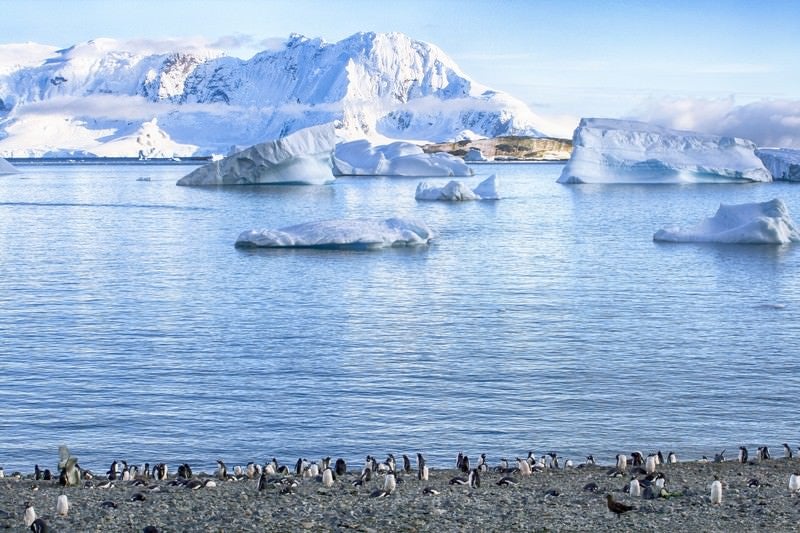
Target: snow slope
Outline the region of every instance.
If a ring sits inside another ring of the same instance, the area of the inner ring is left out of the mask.
[[[0,155],[56,155],[61,152],[126,156],[137,156],[129,142],[102,149],[98,147],[137,131],[145,123],[156,119],[159,128],[174,145],[153,146],[153,152],[181,155],[209,155],[276,139],[305,127],[336,121],[340,136],[346,139],[368,138],[376,142],[398,139],[428,142],[512,134],[541,135],[536,127],[538,119],[523,103],[506,94],[489,89],[469,79],[449,57],[437,47],[399,33],[359,33],[334,44],[293,34],[281,49],[264,51],[247,60],[225,56],[214,50],[176,50],[167,54],[124,49],[124,44],[110,39],[97,39],[61,50],[32,43],[0,47]],[[36,133],[44,130],[52,132],[37,142]]]
[[[615,119],[583,118],[574,133],[572,154],[557,182],[564,183],[690,183],[713,182],[760,182],[771,181],[771,176],[755,153],[755,145],[747,140],[731,137],[723,137],[669,129],[646,123]]]

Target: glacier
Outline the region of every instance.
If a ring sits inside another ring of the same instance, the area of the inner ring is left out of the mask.
[[[557,181],[564,184],[587,183],[709,183],[732,182],[771,182],[771,175],[755,153],[756,146],[748,140],[731,137],[723,137],[670,129],[642,122],[604,118],[582,118],[573,135],[573,152]]]
[[[176,50],[167,54],[125,49],[125,43],[109,39],[97,39],[62,49],[35,44],[0,45],[0,156],[33,157],[74,154],[137,157],[136,133],[146,123],[156,123],[161,133],[153,137],[152,152],[179,156],[225,154],[315,125],[339,121],[343,140],[366,138],[380,144],[398,140],[429,142],[510,135],[542,136],[536,125],[540,119],[522,102],[505,93],[488,88],[467,77],[453,60],[436,46],[399,33],[364,32],[333,43],[292,34],[279,49],[261,52],[246,60],[224,55],[220,50]],[[128,136],[126,142],[113,142]]]
[[[481,200],[495,200],[500,198],[497,188],[497,174],[493,174],[478,185],[475,189],[470,189],[465,183],[458,181],[451,181],[442,187],[436,187],[426,182],[422,182],[418,184],[415,194],[415,199],[422,201],[458,201]]]
[[[278,229],[251,230],[242,232],[237,238],[235,246],[241,248],[312,248],[354,250],[368,250],[392,247],[421,246],[429,244],[435,237],[435,232],[423,222],[414,219],[400,218],[376,219],[368,218],[336,219],[305,223]]]
[[[297,184],[320,185],[334,181],[332,155],[337,139],[334,124],[326,124],[302,129],[278,140],[258,144],[219,160],[213,161],[192,171],[178,181],[176,185],[187,186],[275,184]]]
[[[686,229],[675,226],[659,230],[653,236],[653,241],[680,242],[700,242],[734,244],[784,244],[800,241],[800,233],[789,215],[788,208],[782,200],[777,198],[766,202],[727,205],[721,204],[715,215],[704,220],[694,227]]]
[[[362,139],[353,141],[339,143],[336,147],[333,160],[335,174],[345,176],[373,175],[386,176],[472,176],[473,172],[462,159],[443,152],[426,154],[421,147],[412,143],[400,141],[384,145],[375,145],[368,140]]]
[[[0,175],[13,174],[18,172],[18,170],[6,160],[0,156]]]
[[[800,181],[800,150],[787,148],[758,148],[755,153],[761,160],[772,176],[772,179],[778,181]]]

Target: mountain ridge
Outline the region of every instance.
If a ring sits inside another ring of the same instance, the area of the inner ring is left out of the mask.
[[[307,126],[334,121],[342,139],[367,138],[374,141],[405,140],[427,143],[510,135],[543,136],[536,126],[538,118],[520,101],[507,94],[488,88],[467,77],[453,60],[434,44],[418,41],[400,33],[360,32],[333,44],[293,33],[279,49],[261,51],[245,61],[210,49],[172,51],[165,53],[121,49],[120,42],[102,38],[53,51],[32,42],[30,56],[11,66],[3,48],[22,45],[0,45],[0,157],[58,156],[131,156],[143,150],[146,156],[193,156],[224,152],[281,137]],[[150,137],[135,134],[144,129]],[[153,137],[165,139],[163,146]]]

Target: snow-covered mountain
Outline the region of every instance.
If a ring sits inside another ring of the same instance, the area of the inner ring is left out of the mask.
[[[359,33],[334,44],[293,34],[280,49],[264,51],[247,60],[226,56],[217,50],[179,50],[163,53],[124,50],[123,43],[110,39],[97,39],[59,51],[36,43],[0,45],[0,157],[71,155],[136,156],[141,149],[148,156],[182,156],[229,152],[232,146],[243,147],[280,137],[307,126],[336,121],[342,139],[367,138],[376,142],[394,139],[435,142],[505,135],[541,135],[536,126],[538,119],[521,101],[472,81],[437,47],[399,33]]]

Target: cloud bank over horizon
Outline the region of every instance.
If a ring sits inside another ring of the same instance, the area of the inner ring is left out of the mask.
[[[737,104],[734,96],[722,98],[665,98],[648,101],[631,113],[627,118],[649,122],[666,127],[682,130],[688,130],[718,135],[739,137],[751,140],[757,145],[763,147],[777,147],[800,148],[800,100],[788,99],[766,99],[744,104]]]

